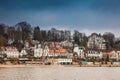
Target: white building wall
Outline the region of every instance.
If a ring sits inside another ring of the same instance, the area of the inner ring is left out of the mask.
[[[15,48],[6,48],[5,54],[6,52],[7,57],[19,57],[19,51]]]
[[[98,49],[106,49],[106,46],[104,42],[105,42],[104,38],[98,36],[92,35],[94,36],[90,36],[88,40],[87,47],[90,48],[94,48],[95,45]]]
[[[43,49],[41,48],[36,48],[38,49],[34,49],[34,57],[41,57],[43,53]]]
[[[72,63],[72,59],[58,59],[58,63]]]
[[[22,51],[21,49],[20,56],[27,55],[27,54],[26,50],[23,49]]]
[[[73,51],[77,53],[79,57],[80,53],[79,47],[75,47]]]
[[[97,57],[102,58],[103,56],[102,52],[99,53],[95,51],[88,51],[87,53],[87,57]]]

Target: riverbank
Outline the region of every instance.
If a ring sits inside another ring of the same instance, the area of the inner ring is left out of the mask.
[[[4,67],[2,68],[7,67],[12,67],[10,68],[15,67],[27,67],[25,68],[30,67],[120,67],[120,65],[45,65],[31,64],[15,64],[17,65],[10,64],[8,65],[2,64],[1,63],[0,68]]]
[[[62,65],[43,65],[31,64],[20,64],[12,65],[14,64],[6,65],[2,64],[1,66],[0,64],[0,67],[65,67]]]

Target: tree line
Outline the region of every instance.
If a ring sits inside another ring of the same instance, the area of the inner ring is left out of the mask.
[[[25,21],[21,22],[20,22],[13,26],[9,26],[4,24],[0,24],[0,46],[16,46],[19,50],[23,48],[24,46],[25,41],[28,41],[31,46],[34,45],[32,41],[32,40],[36,40],[40,42],[40,43],[47,42],[59,42],[67,40],[84,47],[87,48],[87,44],[89,36],[86,36],[85,33],[81,33],[77,30],[75,30],[72,36],[71,31],[67,30],[58,30],[54,28],[52,28],[49,30],[41,30],[39,26],[35,26],[35,27],[30,25],[30,24]],[[105,33],[103,35],[99,34],[98,35],[103,37],[104,38],[106,42],[106,46],[107,50],[117,49],[118,51],[120,48],[120,40],[116,40],[115,35],[113,33],[109,32]]]

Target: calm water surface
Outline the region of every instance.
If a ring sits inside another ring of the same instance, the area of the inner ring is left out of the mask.
[[[120,80],[120,68],[118,67],[44,67],[46,68],[40,67],[34,67],[32,68],[0,68],[0,80]]]

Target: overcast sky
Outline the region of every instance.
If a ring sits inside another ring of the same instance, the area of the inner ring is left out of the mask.
[[[99,33],[109,32],[113,32],[117,37],[119,36],[120,38],[120,0],[0,0],[0,23],[4,23],[8,25],[14,25],[22,21],[26,21],[32,25],[33,26],[39,26],[43,29],[48,29],[52,27],[54,27],[58,29],[79,30],[77,31],[84,32],[88,35],[91,33],[95,32]]]

